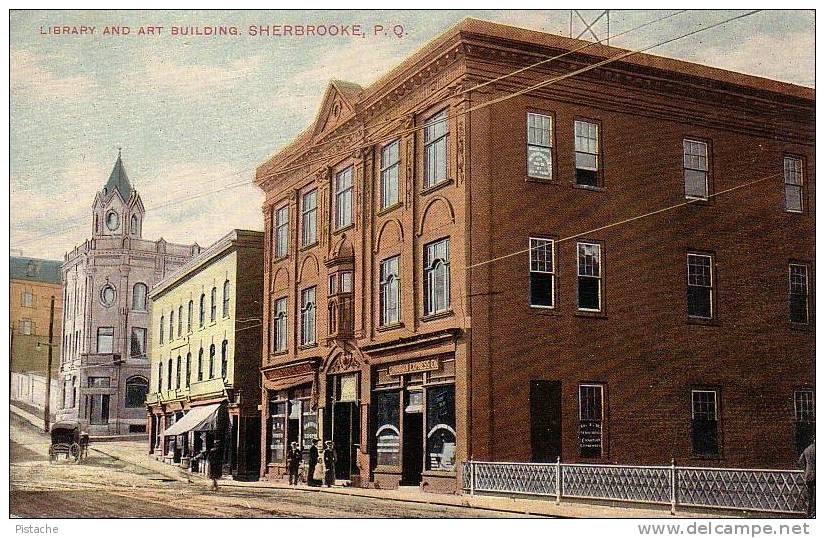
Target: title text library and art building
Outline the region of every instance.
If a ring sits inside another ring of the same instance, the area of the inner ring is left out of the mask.
[[[807,88],[640,53],[516,95],[521,90],[622,54],[621,49],[469,19],[439,37],[368,88],[333,80],[314,121],[294,142],[258,168],[255,182],[265,192],[264,325],[262,368],[261,476],[270,480],[284,475],[286,446],[318,437],[335,442],[337,479],[364,486],[420,485],[426,489],[455,491],[460,464],[464,460],[662,464],[740,467],[790,467],[814,428],[814,90]],[[528,70],[517,70],[575,49],[581,49]]]

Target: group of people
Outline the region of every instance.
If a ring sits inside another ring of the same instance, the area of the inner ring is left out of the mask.
[[[326,441],[320,450],[320,440],[313,439],[309,452],[309,456],[306,480],[307,485],[318,487],[324,486],[331,487],[335,481],[335,463],[336,459],[333,441]],[[299,472],[303,457],[302,451],[298,442],[292,442],[287,454],[287,462],[290,485],[299,485],[300,481]]]

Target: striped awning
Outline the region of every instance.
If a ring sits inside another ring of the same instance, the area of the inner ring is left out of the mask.
[[[217,429],[217,414],[221,404],[217,403],[193,408],[180,419],[162,433],[165,436],[171,436],[180,435],[192,431],[208,431]]]

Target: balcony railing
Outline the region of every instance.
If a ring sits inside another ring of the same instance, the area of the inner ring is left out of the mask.
[[[463,489],[470,494],[487,493],[534,495],[555,498],[557,503],[563,498],[588,499],[670,505],[671,513],[676,513],[677,507],[728,509],[777,513],[804,514],[806,510],[806,487],[802,471],[786,470],[688,467],[675,466],[641,466],[549,463],[514,463],[469,461],[462,464]]]

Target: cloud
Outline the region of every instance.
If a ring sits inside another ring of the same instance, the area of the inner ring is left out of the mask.
[[[95,88],[96,84],[92,78],[82,75],[59,76],[53,68],[58,57],[38,54],[27,50],[18,49],[10,51],[10,83],[12,96],[20,95],[43,101],[58,99],[76,99],[82,95],[91,93]]]
[[[125,87],[131,90],[136,89],[162,91],[190,98],[216,91],[222,91],[236,87],[257,72],[261,62],[259,58],[255,57],[237,59],[225,65],[187,64],[180,63],[174,59],[172,55],[154,55],[146,57],[143,67],[127,75],[124,81]]]

